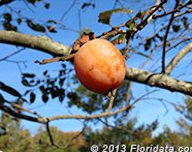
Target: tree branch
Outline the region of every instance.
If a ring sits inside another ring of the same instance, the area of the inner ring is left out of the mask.
[[[140,69],[132,68],[127,68],[126,77],[126,79],[134,81],[140,83],[161,88],[174,92],[174,91],[182,93],[188,95],[192,96],[192,82],[188,82],[179,80],[172,78],[169,76],[165,74],[158,74],[146,71]]]
[[[135,33],[140,30],[144,28],[153,18],[154,14],[155,16],[156,11],[160,9],[167,1],[168,0],[162,0],[160,4],[159,4],[154,8],[150,10],[149,14],[141,23],[137,25],[135,29],[137,29],[133,32]]]
[[[11,57],[23,51],[25,48],[22,48],[18,50],[0,59],[0,62],[6,60]]]
[[[174,19],[175,12],[173,12],[171,16],[168,24],[167,27],[164,38],[163,42],[163,46],[162,59],[162,73],[163,73],[167,72],[165,70],[165,64],[166,52],[167,40],[170,28]],[[178,7],[179,3],[179,1],[177,0],[174,8],[175,9]]]
[[[173,69],[185,55],[191,51],[192,51],[192,42],[190,43],[185,47],[176,55],[175,56],[166,67],[165,70],[166,73],[169,74],[170,74]]]
[[[188,2],[180,7],[174,9],[168,12],[165,12],[165,13],[154,16],[153,15],[153,19],[162,18],[163,17],[171,14],[174,13],[181,11],[181,9],[185,8],[187,6],[192,4],[192,2],[189,0]],[[180,14],[175,14],[174,17],[176,17],[182,15],[186,13],[189,13],[191,11],[189,10],[185,10],[187,11],[180,13],[182,14],[178,13]]]
[[[12,116],[14,116],[14,117],[30,121],[39,123],[43,123],[43,124],[47,122],[43,119],[41,118],[38,118],[30,116],[20,113],[17,112],[13,110],[9,107],[3,104],[0,104],[0,109],[9,114]]]
[[[51,54],[55,56],[60,55],[69,55],[69,47],[53,41],[50,39],[46,37],[34,36],[15,32],[11,31],[0,31],[0,43],[4,43],[9,44],[23,46],[31,48],[34,48],[44,52],[47,53]],[[154,86],[162,88],[167,90],[179,92],[188,95],[192,95],[192,85],[190,82],[180,81],[172,78],[167,75],[161,74],[154,74],[154,73],[138,69],[132,68],[127,68],[127,70],[126,79],[127,79],[144,84],[151,86]],[[169,70],[170,72],[171,65],[173,69],[175,66],[181,59],[184,55],[186,53],[182,53],[185,51],[180,51],[182,55],[178,54],[178,56],[173,59],[166,68],[168,72]]]
[[[51,145],[54,146],[55,145],[52,134],[51,135],[51,131],[49,126],[49,122],[48,120],[46,124],[46,128],[50,141]]]
[[[16,32],[12,31],[4,31],[0,30],[0,43],[10,44],[13,45],[17,45],[26,47],[34,49],[37,49],[49,54],[53,55],[53,56],[57,55],[58,56],[65,55],[69,53],[69,47],[62,44],[54,41],[47,37],[43,36],[34,36],[26,34]]]
[[[108,108],[108,112],[110,112],[113,107],[113,106],[117,92],[117,89],[115,89],[111,92],[110,93],[110,98]]]
[[[121,108],[115,111],[111,112],[104,112],[99,114],[91,115],[59,115],[46,118],[50,121],[52,121],[62,119],[94,119],[104,117],[108,117],[114,115],[115,115],[124,111],[128,110],[132,107],[131,105],[127,105],[127,106]]]

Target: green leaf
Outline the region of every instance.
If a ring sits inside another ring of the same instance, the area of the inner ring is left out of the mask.
[[[55,87],[50,88],[50,92],[52,99],[53,99],[59,96],[59,88],[57,86],[53,86]]]
[[[20,18],[18,18],[17,21],[18,24],[21,24],[22,23],[22,19]]]
[[[44,103],[48,103],[47,102],[49,99],[48,95],[46,93],[42,95],[42,99]]]
[[[21,97],[21,94],[15,89],[11,87],[6,85],[2,82],[0,82],[0,89],[14,96]]]
[[[126,34],[121,34],[111,42],[114,44],[121,44],[126,43]]]
[[[27,22],[28,28],[29,26],[32,30],[40,32],[46,32],[46,31],[45,27],[37,23],[37,24],[34,23],[30,20],[25,21]]]
[[[10,31],[17,31],[18,30],[16,26],[13,25],[9,22],[5,22],[7,21],[3,22],[3,28]]]
[[[29,86],[30,86],[29,82],[25,79],[23,77],[22,82],[23,85],[28,87]]]
[[[32,91],[30,94],[30,103],[34,103],[34,102],[36,98],[36,93],[35,95]]]
[[[48,70],[45,70],[43,73],[44,76],[48,76]]]
[[[111,16],[115,13],[132,13],[133,11],[133,10],[121,8],[117,8],[117,9],[110,10],[102,12],[99,14],[99,20],[98,21],[104,24],[110,24],[110,20]]]
[[[95,4],[94,3],[90,3],[84,2],[82,6],[81,5],[81,9],[84,9],[91,6],[91,7],[95,8]]]
[[[60,95],[59,97],[59,101],[62,103],[64,99],[65,96],[64,95]]]
[[[65,95],[65,90],[64,89],[60,89],[59,92],[59,101],[62,102],[63,102]]]
[[[48,20],[47,23],[51,23],[56,24],[58,23],[54,20]]]
[[[35,74],[31,73],[23,73],[22,76],[25,77],[30,78],[34,78],[35,76]]]
[[[47,9],[51,8],[50,7],[50,4],[49,3],[45,3],[44,7]]]
[[[174,32],[178,32],[181,28],[180,29],[180,25],[173,25],[173,27],[172,27]]]
[[[12,17],[10,13],[4,13],[3,16],[6,21],[9,22],[12,20]]]
[[[59,84],[61,88],[64,84],[65,78],[61,78],[59,81]]]
[[[131,30],[135,27],[136,23],[136,18],[132,18],[134,19],[131,19],[125,23],[126,27],[127,27]]]

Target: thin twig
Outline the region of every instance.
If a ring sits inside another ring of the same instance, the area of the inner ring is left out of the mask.
[[[115,99],[117,91],[117,89],[115,89],[111,92],[110,99],[108,107],[108,112],[110,112],[113,106]]]
[[[150,94],[157,92],[159,90],[155,89],[157,90],[153,90],[144,94],[138,98],[134,100],[134,103],[133,101],[132,106],[141,100],[145,97],[149,95]]]
[[[190,43],[185,47],[177,54],[176,54],[166,67],[165,70],[167,74],[170,74],[173,69],[179,62],[186,54],[192,51],[192,43]]]
[[[191,40],[192,40],[192,37],[188,37],[190,38],[184,38],[180,41],[174,45],[168,48],[167,51],[168,52],[174,48],[175,48],[184,42]]]
[[[60,115],[49,117],[48,116],[49,121],[52,121],[62,119],[88,119],[86,120],[90,119],[94,119],[104,117],[109,117],[113,115],[115,115],[124,111],[125,111],[129,110],[132,106],[130,105],[126,105],[128,106],[125,106],[115,111],[111,112],[104,112],[99,114],[91,115]]]
[[[60,57],[56,57],[48,59],[45,59],[41,61],[37,60],[36,59],[35,63],[38,63],[42,65],[45,64],[55,62],[61,61],[65,61],[73,59],[75,55],[75,53],[73,54],[71,54],[67,56]]]
[[[0,104],[0,109],[14,117],[30,121],[34,122],[43,123],[44,124],[45,123],[45,119],[39,118],[34,117],[20,113],[19,113],[15,111],[9,107],[3,104]]]
[[[68,9],[64,12],[60,19],[56,24],[49,28],[49,32],[50,31],[56,28],[57,26],[58,25],[63,21],[65,17],[70,11],[75,4],[76,2],[76,0],[73,0],[72,4],[70,5]]]
[[[9,105],[10,103],[13,107],[23,110],[21,111],[25,111],[31,114],[35,115],[40,118],[43,119],[45,119],[43,117],[36,112],[30,110],[25,108],[20,105],[15,103],[9,102]]]
[[[189,0],[188,2],[180,7],[176,8],[173,10],[159,15],[153,16],[153,19],[156,19],[161,18],[168,15],[173,14],[173,13],[176,15],[176,16],[175,16],[173,17],[177,17],[177,15],[178,14],[175,14],[177,12],[178,12],[183,8],[191,4],[192,4],[192,2]],[[187,11],[184,12],[187,13]]]
[[[167,40],[170,28],[172,23],[174,19],[174,16],[175,12],[173,12],[169,21],[168,26],[167,24],[167,29],[164,37],[163,44],[162,60],[162,73],[163,73],[167,72],[165,70],[165,64],[166,52],[166,48]],[[175,10],[177,8],[179,4],[179,0],[177,0],[174,8]]]
[[[183,15],[188,14],[192,12],[192,9],[189,9],[185,11],[180,13],[175,14],[174,18],[175,16],[175,18]]]
[[[118,28],[115,27],[110,30],[111,31],[105,32],[99,36],[96,37],[98,38],[107,39],[111,39],[110,38],[115,36],[123,32],[121,31],[123,30],[118,29],[121,27],[116,27]]]
[[[18,50],[0,59],[0,61],[6,60],[7,59],[23,51],[25,48],[22,48]]]
[[[55,145],[52,134],[51,133],[49,125],[49,120],[47,118],[46,128],[50,141],[52,146],[54,146]]]
[[[142,21],[141,22],[141,23],[136,26],[135,29],[134,34],[138,31],[144,28],[147,24],[148,22],[149,24],[149,20],[150,22],[152,18],[153,20],[154,13],[160,9],[158,8],[161,8],[167,1],[168,0],[164,0],[158,5],[154,7],[156,8],[152,7],[154,9],[150,10],[152,11],[148,13],[150,14]]]

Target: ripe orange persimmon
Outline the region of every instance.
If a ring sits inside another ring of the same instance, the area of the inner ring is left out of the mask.
[[[95,92],[100,93],[107,93],[118,87],[123,81],[125,76],[126,70],[125,60],[124,59],[118,49],[110,42],[106,40],[102,39],[94,39],[87,42],[82,46],[81,47],[75,55],[74,58],[74,65],[77,76],[81,83],[88,89]]]

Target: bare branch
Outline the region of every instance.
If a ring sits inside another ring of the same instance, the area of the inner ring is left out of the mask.
[[[126,79],[144,84],[146,84],[150,86],[153,86],[166,89],[171,91],[175,91],[188,95],[192,95],[192,83],[188,82],[186,82],[174,79],[165,74],[157,74],[138,69],[132,68],[127,68]],[[23,114],[19,114],[10,108],[6,106],[1,104],[0,107],[0,109],[6,112],[15,117],[31,121],[36,122],[43,123],[47,123],[47,121],[52,121],[62,119],[94,119],[104,117],[109,117],[130,109],[133,106],[129,105],[128,105],[119,109],[115,111],[108,111],[103,113],[92,115],[60,115],[49,117],[45,119],[41,118],[37,118],[29,116]]]
[[[18,109],[21,109],[21,111],[25,111],[31,114],[35,115],[43,120],[44,119],[43,116],[40,115],[36,112],[30,111],[32,110],[27,109],[20,105],[15,103],[9,102],[9,104]],[[46,121],[46,120],[45,119],[45,121]]]
[[[191,51],[192,51],[192,43],[190,43],[185,47],[172,59],[168,65],[167,65],[165,70],[167,74],[170,74],[171,72],[174,68],[185,55]]]
[[[43,36],[34,36],[26,34],[16,32],[12,31],[0,31],[0,43],[2,43],[9,44],[18,46],[17,45],[26,47],[43,51],[44,52],[53,55],[58,55],[56,56],[63,55],[67,55],[69,52],[69,47],[68,47],[64,45],[54,41],[47,37]]]
[[[192,12],[192,9],[189,9],[185,11],[180,13],[175,14],[175,16],[173,17],[178,17],[183,15],[188,14]]]
[[[185,11],[180,14],[179,12],[179,14],[175,14],[177,12],[178,12],[183,8],[187,6],[192,4],[192,2],[189,0],[188,2],[180,7],[176,8],[175,9],[168,12],[166,12],[162,14],[154,16],[153,15],[153,19],[161,18],[168,15],[173,14],[174,12],[175,16],[173,17],[176,17],[182,15],[186,13],[189,13],[191,11]]]
[[[45,59],[41,61],[36,60],[35,63],[44,64],[55,62],[64,61],[69,61],[73,59],[75,55],[75,53],[69,55],[68,56],[56,57],[48,59]]]
[[[166,30],[163,42],[163,46],[162,59],[162,73],[163,73],[167,72],[165,70],[165,64],[166,50],[167,40],[170,28],[172,23],[174,19],[174,16],[175,12],[173,12],[170,19],[168,24]],[[179,1],[177,0],[174,8],[175,9],[178,7],[179,3]]]
[[[49,28],[49,32],[50,31],[54,29],[62,22],[65,17],[70,11],[75,4],[76,2],[76,0],[73,0],[72,4],[70,5],[68,9],[64,12],[59,21],[54,25]]]
[[[153,16],[154,16],[156,11],[160,9],[158,8],[160,8],[168,1],[166,0],[162,0],[162,1],[159,5],[155,6],[156,7],[150,10],[152,11],[150,11],[148,16],[139,24],[136,26],[136,30],[133,32],[135,33],[140,30],[144,28],[151,20],[152,18],[153,20]]]
[[[192,39],[192,37],[187,37],[189,38],[184,38],[180,41],[175,44],[176,45],[170,46],[167,50],[167,52],[174,48],[175,48],[184,42],[188,41]]]
[[[131,105],[127,105],[127,106],[121,108],[115,111],[111,112],[104,112],[100,114],[90,115],[59,115],[46,118],[50,121],[62,119],[94,119],[104,117],[108,117],[114,115],[115,115],[124,111],[128,110],[132,107]]]
[[[117,91],[117,89],[116,89],[112,91],[110,97],[110,99],[108,107],[108,112],[110,112],[113,106],[115,99]]]
[[[55,145],[52,134],[51,133],[49,125],[49,121],[48,120],[46,124],[46,128],[50,141],[52,146],[54,146]]]
[[[140,69],[132,68],[127,68],[126,79],[137,82],[151,86],[153,86],[161,88],[174,92],[174,91],[182,93],[188,95],[192,96],[192,82],[188,82],[179,80],[172,78],[169,76],[165,74],[158,74],[146,71]]]
[[[7,59],[23,51],[25,48],[22,48],[18,50],[0,59],[0,61],[6,60]]]
[[[38,118],[30,116],[20,113],[19,113],[15,111],[9,107],[3,104],[0,104],[0,109],[9,114],[12,116],[14,116],[14,117],[30,121],[35,122],[42,123],[46,123],[44,119],[40,118]]]
[[[147,96],[155,92],[157,92],[157,90],[153,90],[149,92],[147,92],[139,97],[133,101],[132,105],[133,105],[142,100]]]
[[[97,36],[97,38],[110,39],[110,38],[115,36],[123,32],[121,31],[123,30],[118,29],[121,27],[114,27],[116,28],[112,28],[110,31],[106,32],[105,32],[99,36]],[[123,24],[122,26],[124,26]]]

